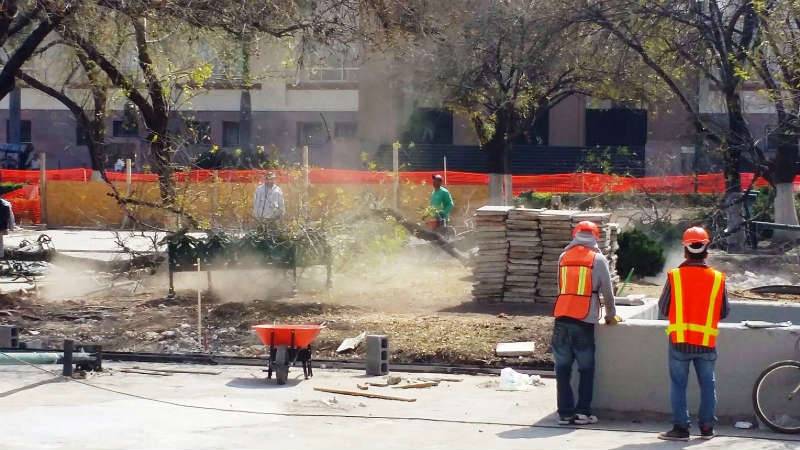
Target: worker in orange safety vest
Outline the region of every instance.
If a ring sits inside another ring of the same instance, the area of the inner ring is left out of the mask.
[[[684,255],[686,259],[679,267],[670,271],[659,303],[660,313],[670,321],[666,331],[669,337],[669,367],[671,384],[670,397],[673,416],[673,429],[659,435],[659,439],[685,441],[689,440],[690,417],[688,412],[686,391],[690,364],[694,365],[700,388],[700,403],[698,417],[701,439],[712,439],[714,435],[716,401],[715,378],[716,347],[719,321],[727,316],[729,311],[724,274],[709,267],[706,263],[710,241],[708,233],[702,227],[693,227],[686,230],[683,236]]]
[[[595,364],[595,340],[594,329],[600,318],[600,294],[604,300],[606,312],[606,323],[612,325],[622,321],[616,315],[614,296],[608,261],[599,249],[597,241],[601,235],[598,226],[589,220],[577,224],[573,231],[573,239],[559,258],[558,283],[558,295],[554,309],[555,320],[552,343],[557,385],[557,405],[560,425],[583,425],[596,423],[599,419],[591,413]],[[579,374],[578,399],[576,404],[571,385],[572,366],[576,362]]]

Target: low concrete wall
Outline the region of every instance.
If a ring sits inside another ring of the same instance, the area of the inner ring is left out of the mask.
[[[669,376],[667,362],[668,341],[665,332],[668,321],[629,319],[618,326],[598,326],[596,331],[597,345],[597,366],[593,407],[599,411],[670,414],[669,391]],[[764,368],[776,361],[797,358],[795,345],[800,337],[800,326],[777,329],[749,329],[738,323],[722,323],[718,343],[718,358],[716,367],[718,399],[717,415],[726,419],[750,418],[754,416],[751,397],[753,385]],[[731,302],[732,317],[742,320],[788,320],[799,310],[793,305],[771,304],[748,302]],[[690,374],[689,403],[693,417],[697,410],[699,395],[695,376]]]

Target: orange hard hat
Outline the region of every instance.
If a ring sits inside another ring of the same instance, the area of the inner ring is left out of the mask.
[[[693,244],[699,244],[707,245],[711,242],[708,234],[704,228],[700,227],[691,227],[684,232],[683,239],[683,245],[687,247]]]
[[[588,221],[581,221],[574,227],[573,232],[573,237],[580,232],[591,232],[596,238],[600,238],[600,231],[598,226],[594,222]]]

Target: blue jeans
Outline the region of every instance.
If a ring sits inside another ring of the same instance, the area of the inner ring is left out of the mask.
[[[688,428],[690,424],[690,418],[687,403],[687,389],[690,363],[693,362],[700,389],[700,403],[698,415],[698,422],[701,427],[713,426],[716,420],[715,414],[716,404],[715,375],[715,364],[717,357],[716,351],[708,353],[687,353],[677,350],[670,343],[669,348],[669,367],[671,384],[670,391],[670,397],[673,414],[673,424]]]
[[[594,325],[575,321],[555,320],[552,342],[552,349],[555,362],[555,367],[557,386],[557,401],[558,413],[561,418],[566,418],[578,414],[590,415],[592,398],[595,367],[595,346]],[[579,375],[578,400],[576,405],[571,384],[572,365],[577,362]]]

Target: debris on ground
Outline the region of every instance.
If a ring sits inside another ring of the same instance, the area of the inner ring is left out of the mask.
[[[520,373],[510,368],[505,368],[501,370],[500,380],[498,390],[505,391],[524,391],[529,389],[534,386],[540,386],[544,385],[539,375],[529,375]]]
[[[740,429],[752,429],[754,425],[750,422],[746,421],[737,421],[734,425],[735,428]]]
[[[386,379],[386,383],[391,386],[394,385],[400,384],[403,380],[400,376],[387,376]]]
[[[414,402],[417,400],[414,398],[408,398],[391,396],[371,393],[328,388],[320,387],[314,387],[315,392],[316,391],[335,394],[353,396],[357,396],[378,399],[398,401],[409,402]]]
[[[498,343],[495,350],[495,355],[502,357],[509,357],[530,356],[535,353],[535,342],[514,342],[512,343]]]
[[[341,354],[356,350],[366,339],[366,330],[356,337],[344,339],[336,351],[337,354]]]

